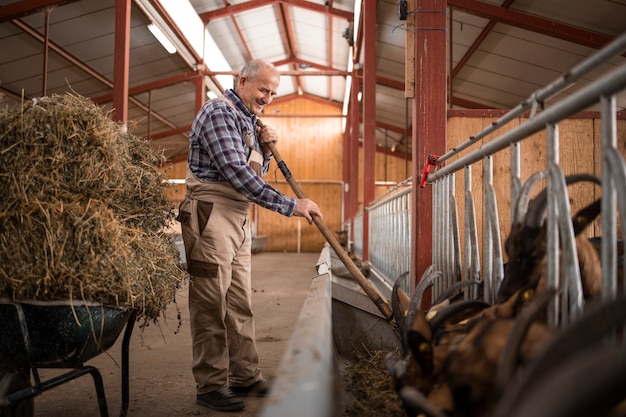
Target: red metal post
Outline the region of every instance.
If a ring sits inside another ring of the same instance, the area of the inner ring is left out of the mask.
[[[447,93],[447,20],[446,16],[447,0],[422,0],[415,3],[421,12],[416,14],[416,27],[411,29],[415,30],[415,98],[412,117],[413,121],[412,140],[413,157],[412,176],[413,194],[412,209],[412,255],[411,266],[413,277],[419,277],[432,262],[432,222],[433,216],[431,187],[420,188],[419,183],[423,167],[427,162],[429,154],[444,154],[446,141]]]
[[[195,112],[197,113],[201,108],[207,99],[206,95],[207,89],[204,82],[204,77],[200,76],[194,80],[195,82]]]
[[[45,12],[44,49],[43,60],[42,83],[42,96],[46,96],[47,94],[48,73],[49,55],[49,40],[50,18],[50,14],[53,8],[46,8]]]
[[[115,42],[114,59],[114,79],[113,96],[114,116],[115,120],[125,122],[128,120],[128,106],[129,74],[130,70],[129,65],[130,33],[131,0],[116,0]]]
[[[363,2],[364,57],[363,80],[363,198],[364,208],[375,198],[375,184],[376,174],[375,170],[376,136],[376,37],[377,33],[376,22],[376,1]],[[369,260],[369,213],[364,210],[363,223],[363,260]]]
[[[350,174],[350,218],[354,218],[359,209],[359,151],[360,119],[360,107],[358,97],[360,89],[360,81],[355,72],[352,78],[352,87],[350,101],[351,101],[350,122],[350,129],[351,133],[350,140],[349,166]]]

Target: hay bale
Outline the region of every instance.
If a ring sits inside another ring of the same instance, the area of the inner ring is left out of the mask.
[[[177,287],[187,276],[178,266],[178,252],[163,231],[173,220],[173,206],[167,197],[162,175],[157,166],[163,157],[145,142],[129,133],[89,100],[72,93],[35,99],[0,113],[0,152],[3,156],[3,163],[0,167],[0,222],[3,232],[0,238],[0,296],[18,300],[35,299],[40,300],[83,299],[136,308],[140,317],[155,320],[173,298]]]

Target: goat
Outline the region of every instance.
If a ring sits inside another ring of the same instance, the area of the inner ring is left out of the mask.
[[[535,174],[524,186],[515,208],[513,225],[505,246],[509,259],[495,305],[490,305],[478,299],[458,301],[458,294],[463,288],[479,282],[462,282],[451,285],[426,312],[418,309],[425,290],[432,285],[437,276],[431,267],[423,277],[410,301],[405,293],[400,325],[403,342],[403,356],[398,360],[388,358],[387,366],[394,380],[396,389],[409,416],[446,417],[503,416],[511,412],[512,408],[502,407],[502,403],[516,407],[530,394],[526,391],[533,384],[526,378],[520,389],[510,390],[531,369],[531,374],[549,378],[535,363],[546,363],[560,352],[540,356],[554,339],[558,331],[548,326],[545,319],[547,305],[555,296],[558,290],[547,286],[547,253],[545,211],[547,200],[547,190],[542,190],[530,203],[528,198],[532,186],[545,177],[546,172]],[[582,289],[585,299],[596,299],[602,288],[598,239],[586,239],[581,234],[600,213],[602,200],[596,200],[576,213],[571,219],[579,265]],[[579,174],[566,177],[566,185],[582,181],[601,184],[593,175]],[[511,400],[509,392],[517,394]],[[623,245],[617,248],[623,254]]]
[[[623,388],[626,374],[626,359],[623,348],[623,340],[619,340],[614,332],[623,331],[623,327],[626,322],[626,294],[619,294],[615,299],[606,301],[594,300],[589,303],[581,317],[571,324],[555,334],[534,360],[521,370],[500,397],[492,416],[497,417],[523,416],[527,415],[560,417],[576,415],[608,415],[608,411],[626,398]],[[618,341],[607,347],[609,340]]]
[[[504,276],[500,285],[496,299],[496,303],[501,303],[519,289],[534,280],[538,281],[538,290],[544,289],[547,284],[547,266],[546,225],[544,221],[544,217],[547,198],[547,189],[542,190],[529,204],[528,199],[531,188],[536,182],[545,177],[545,170],[532,176],[524,185],[515,208],[514,219],[510,233],[505,243],[505,250],[509,259],[504,271]],[[580,233],[600,215],[601,201],[599,199],[577,212],[572,219],[581,276],[584,298],[592,298],[600,294],[601,287],[601,275],[600,260],[594,247],[589,240],[583,237]],[[600,185],[600,180],[594,176],[586,174],[578,174],[566,177],[566,184],[571,184],[582,181],[589,181]]]
[[[402,323],[405,327],[401,333],[405,335],[403,356],[399,359],[388,357],[387,366],[394,380],[396,389],[409,415],[423,414],[430,417],[449,416],[471,416],[481,403],[489,403],[489,394],[496,391],[496,369],[509,369],[500,380],[507,380],[515,366],[534,352],[549,332],[545,325],[532,322],[539,308],[520,325],[516,318],[533,299],[534,288],[525,288],[501,305],[490,306],[481,300],[456,301],[435,312],[409,309]],[[415,307],[419,304],[417,299],[423,292],[415,291],[410,303]],[[541,306],[545,306],[548,293],[539,301]],[[517,342],[512,345],[506,342],[509,338]],[[427,276],[433,277],[432,271]]]

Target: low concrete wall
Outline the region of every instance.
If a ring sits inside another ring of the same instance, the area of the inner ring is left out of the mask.
[[[260,417],[332,417],[341,415],[343,393],[338,365],[339,357],[354,361],[361,354],[366,354],[376,350],[393,351],[400,348],[400,340],[393,325],[383,316],[373,302],[354,280],[332,276],[329,250],[327,245],[322,251],[316,267],[318,275],[313,278],[310,291],[305,301],[274,380],[271,393],[265,404]]]
[[[279,366],[276,377],[273,382],[271,393],[265,404],[260,417],[329,417],[339,415],[339,401],[337,377],[338,373],[335,361],[335,351],[332,338],[331,292],[331,278],[328,265],[322,259],[317,266],[319,275],[313,278],[310,291],[305,301],[284,355]]]

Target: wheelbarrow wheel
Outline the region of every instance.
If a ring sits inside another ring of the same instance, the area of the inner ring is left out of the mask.
[[[8,395],[24,389],[30,388],[30,378],[28,370],[17,370],[9,372],[0,372],[0,402],[4,404],[3,398]],[[19,400],[13,404],[0,406],[0,417],[34,417],[34,398],[31,396],[23,400]]]

